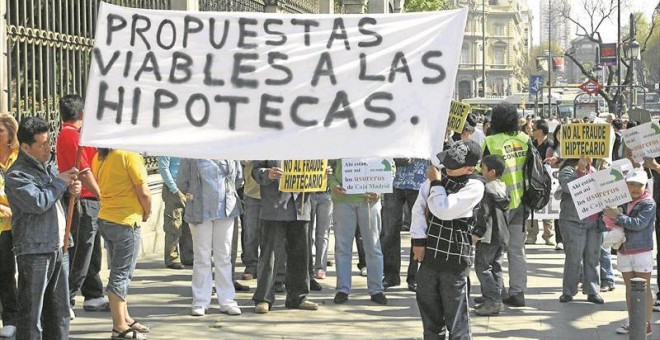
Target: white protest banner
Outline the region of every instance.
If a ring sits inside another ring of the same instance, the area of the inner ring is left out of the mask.
[[[463,39],[467,9],[433,12],[401,14],[329,15],[265,13],[162,11],[119,7],[103,3],[99,10],[87,92],[81,141],[83,145],[124,149],[150,154],[198,158],[244,159],[313,159],[399,156],[429,158],[441,150]]]
[[[660,126],[657,122],[654,121],[639,125],[633,128],[624,130],[621,131],[626,147],[632,150],[633,159],[638,162],[642,162],[644,157],[654,158],[660,156]]]
[[[575,206],[580,219],[583,219],[601,211],[607,206],[614,207],[632,201],[622,172],[617,169],[611,168],[592,173],[590,175],[581,177],[569,183],[569,188]]]
[[[559,169],[557,168],[552,168],[546,165],[546,168],[551,177],[552,182],[550,199],[548,203],[544,208],[540,210],[536,210],[533,215],[535,220],[542,220],[559,219],[560,205],[560,200],[555,198],[554,193],[558,190],[559,186],[559,182],[557,176]]]
[[[319,192],[326,191],[327,185],[327,180],[326,169],[328,165],[328,160],[284,160],[282,163],[283,173],[280,179],[279,186],[279,191],[286,192]]]
[[[393,167],[393,160],[389,159],[375,158],[370,159],[342,159],[342,182],[347,194],[357,194],[369,192],[378,193],[393,193],[393,187],[394,172]]]

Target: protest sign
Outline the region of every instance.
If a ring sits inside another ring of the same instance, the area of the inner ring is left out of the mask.
[[[561,126],[561,154],[562,158],[578,158],[585,156],[595,158],[608,158],[611,156],[610,147],[610,132],[611,128],[608,124],[580,123],[574,124],[566,124]]]
[[[392,156],[429,158],[441,151],[463,38],[468,9],[420,13],[372,14],[341,16],[306,14],[163,11],[121,7],[102,3],[99,10],[85,106],[87,114],[83,124],[81,140],[82,145],[116,148],[151,154],[196,158],[247,159],[305,159]]]
[[[632,151],[633,159],[638,162],[642,162],[644,157],[653,158],[660,156],[660,125],[656,122],[647,122],[649,123],[642,124],[630,129],[623,130],[621,131],[626,147]]]
[[[449,112],[449,119],[447,129],[460,133],[462,133],[465,122],[468,115],[470,111],[470,105],[458,101],[452,100]]]
[[[326,190],[327,186],[327,180],[326,169],[328,164],[327,160],[286,160],[282,162],[283,173],[280,179],[279,186],[279,190],[283,192],[321,192]]]
[[[622,172],[617,169],[611,168],[595,172],[589,175],[581,177],[573,181],[568,184],[571,195],[578,214],[581,220],[585,218],[601,211],[607,206],[614,207],[624,204],[632,200],[630,195]]]
[[[554,194],[559,188],[558,176],[559,169],[550,167],[546,165],[546,168],[551,177],[552,182],[550,199],[547,205],[542,209],[534,211],[534,219],[538,220],[559,219],[560,205],[560,199],[556,199]]]
[[[389,159],[373,158],[375,159],[342,159],[342,182],[347,194],[357,194],[369,192],[378,193],[393,193],[393,181],[394,177],[393,160]]]

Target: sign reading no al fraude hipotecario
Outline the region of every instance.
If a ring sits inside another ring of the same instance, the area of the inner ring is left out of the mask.
[[[441,149],[456,75],[467,13],[466,9],[419,14],[343,15],[292,15],[284,14],[157,11],[118,7],[104,3],[99,10],[81,141],[83,145],[125,149],[149,154],[199,158],[252,159],[317,159],[351,157],[399,156],[429,158]]]

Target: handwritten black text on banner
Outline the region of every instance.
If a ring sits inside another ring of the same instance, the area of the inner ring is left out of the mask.
[[[228,13],[157,11],[124,8],[103,3],[100,9],[85,109],[94,115],[84,120],[82,144],[175,156],[251,159],[299,159],[359,157],[373,154],[430,157],[438,148],[446,127],[450,100],[453,89],[466,15],[465,10],[429,13],[350,16],[291,15],[259,13]]]
[[[578,158],[585,156],[596,158],[608,158],[611,156],[610,151],[610,134],[611,128],[608,124],[586,123],[578,123],[574,124],[566,124],[561,126],[561,158]]]
[[[321,192],[326,190],[327,186],[327,179],[326,170],[328,166],[327,160],[286,160],[282,162],[284,172],[279,183],[279,190],[283,192]]]

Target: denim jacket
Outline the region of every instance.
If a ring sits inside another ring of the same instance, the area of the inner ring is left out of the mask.
[[[229,172],[224,179],[225,193],[220,193],[217,189],[218,187],[216,182],[220,174],[220,169],[212,160],[202,159],[183,159],[180,164],[177,176],[177,185],[182,192],[192,194],[192,200],[187,200],[185,208],[184,220],[189,223],[194,224],[200,224],[204,221],[212,219],[223,218],[231,218],[239,216],[242,211],[241,203],[237,191],[243,184],[243,178],[241,164],[237,161],[227,161],[229,168]],[[219,216],[218,208],[221,200],[224,200],[225,216]]]
[[[68,187],[66,183],[57,176],[59,172],[56,165],[50,161],[44,165],[31,156],[21,150],[15,163],[9,169],[6,176],[6,190],[12,214],[12,232],[15,255],[52,253],[58,250],[60,241],[59,239],[58,218],[56,203],[62,198]]]
[[[619,250],[621,254],[631,254],[644,252],[653,250],[654,239],[653,236],[657,208],[656,204],[651,196],[647,194],[649,196],[636,202],[629,214],[627,212],[630,204],[633,204],[633,202],[623,205],[625,213],[618,213],[616,220],[616,224],[624,228],[626,238],[625,242]]]

